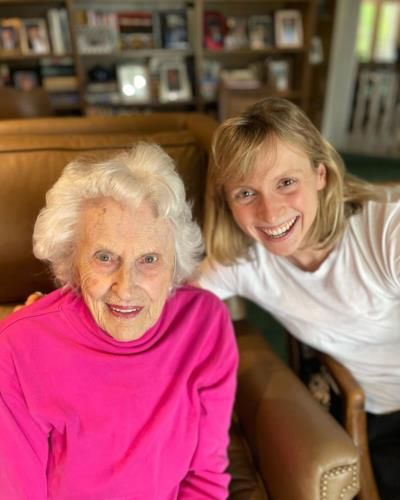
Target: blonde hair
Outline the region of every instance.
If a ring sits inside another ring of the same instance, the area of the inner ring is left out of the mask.
[[[183,182],[176,171],[174,162],[160,146],[151,143],[139,142],[129,151],[118,154],[104,161],[97,162],[78,159],[68,164],[58,180],[46,195],[46,205],[41,211],[35,223],[33,238],[34,253],[37,258],[49,262],[56,280],[59,284],[77,288],[75,263],[77,226],[85,201],[106,197],[110,197],[119,202],[137,206],[144,201],[148,201],[153,207],[158,217],[165,218],[171,222],[175,247],[175,270],[172,285],[177,286],[191,276],[203,254],[203,244],[200,228],[192,219],[191,208],[186,200]]]
[[[383,195],[378,192],[376,187],[347,173],[342,159],[338,153],[321,135],[302,110],[288,100],[275,97],[269,97],[260,101],[238,116],[224,121],[215,132],[212,145],[213,159],[209,167],[207,180],[205,224],[204,228],[207,256],[224,264],[231,264],[241,257],[248,257],[248,251],[253,241],[235,223],[225,198],[224,187],[227,180],[240,180],[251,174],[261,147],[272,148],[277,138],[304,151],[310,159],[311,166],[315,171],[322,162],[326,169],[326,187],[318,192],[319,200],[317,214],[307,237],[307,242],[322,248],[329,246],[339,239],[343,232],[348,218],[358,210],[367,199],[380,199]]]

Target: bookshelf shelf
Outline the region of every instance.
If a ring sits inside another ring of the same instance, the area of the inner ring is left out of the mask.
[[[39,82],[52,94],[62,94],[65,90],[65,102],[59,96],[51,96],[58,109],[64,113],[70,109],[84,114],[98,102],[99,107],[137,110],[188,108],[199,111],[207,110],[223,118],[219,111],[220,99],[220,73],[257,66],[264,84],[258,89],[236,89],[237,96],[246,94],[248,100],[273,93],[294,100],[307,110],[310,72],[307,54],[315,23],[316,0],[120,0],[113,2],[105,0],[0,0],[0,30],[5,19],[17,20],[21,26],[21,42],[25,36],[27,20],[43,19],[50,44],[50,53],[28,52],[22,43],[20,52],[2,50],[0,40],[0,66],[10,66],[9,83],[14,84],[15,69],[36,72],[39,76]],[[276,46],[276,15],[278,11],[295,11],[301,21],[301,43],[295,46]],[[125,91],[131,82],[122,80],[120,68],[131,64],[131,75],[139,75],[139,80],[145,79],[151,99],[144,97],[142,102],[126,103],[118,100],[117,94]],[[288,88],[284,90],[265,83],[269,61],[286,61],[288,69]],[[210,12],[223,21],[220,45],[216,50],[210,48]],[[254,45],[254,21],[264,19],[272,31],[260,46]],[[247,43],[238,46],[237,36],[229,24],[240,18],[245,19]],[[110,92],[110,102],[101,102],[106,92]],[[229,92],[230,99],[235,99],[235,93]],[[140,21],[146,29],[138,28]],[[232,38],[228,47],[228,35]]]

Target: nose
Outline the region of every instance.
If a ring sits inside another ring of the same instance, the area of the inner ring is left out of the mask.
[[[112,291],[123,301],[129,301],[133,296],[133,292],[136,286],[137,278],[135,269],[126,265],[122,265],[115,273],[113,279]]]
[[[284,216],[285,212],[285,208],[280,197],[272,193],[271,195],[260,197],[257,204],[257,216],[260,220],[272,225],[278,224]]]

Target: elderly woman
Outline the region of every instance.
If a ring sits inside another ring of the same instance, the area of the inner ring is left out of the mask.
[[[226,307],[209,292],[181,285],[192,273],[202,250],[200,230],[192,219],[182,183],[169,156],[156,145],[140,143],[132,151],[98,163],[71,162],[47,195],[47,204],[38,217],[34,231],[34,253],[40,259],[48,261],[61,288],[10,316],[0,327],[0,497],[9,500],[73,499],[77,500],[226,498],[228,479],[226,472],[228,431],[234,395],[237,354],[231,325]]]

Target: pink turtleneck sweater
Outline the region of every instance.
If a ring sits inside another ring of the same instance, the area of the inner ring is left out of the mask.
[[[138,340],[129,342],[116,341],[97,326],[83,300],[72,292],[55,291],[32,305],[13,314],[2,323],[0,329],[0,498],[6,500],[72,499],[77,500],[133,500],[218,499],[226,498],[229,478],[226,473],[228,433],[235,388],[237,357],[236,345],[227,310],[217,298],[208,292],[190,287],[181,287],[167,302],[157,323]]]

